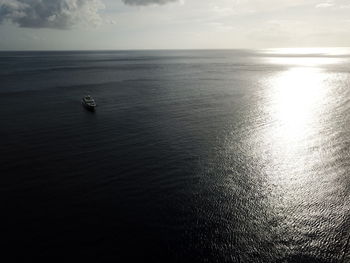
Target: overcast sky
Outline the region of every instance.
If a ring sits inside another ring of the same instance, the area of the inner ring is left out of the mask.
[[[19,50],[35,49],[64,50],[95,49],[174,49],[239,48],[294,47],[350,46],[350,1],[340,0],[321,1],[317,0],[0,0],[0,50],[12,49]]]

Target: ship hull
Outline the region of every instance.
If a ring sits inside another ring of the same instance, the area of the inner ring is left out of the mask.
[[[84,108],[90,111],[95,111],[96,106],[89,105],[87,104],[83,101],[82,102],[82,106],[83,104]]]

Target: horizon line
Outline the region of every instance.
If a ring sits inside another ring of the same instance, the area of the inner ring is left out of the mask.
[[[238,48],[240,47],[234,48],[160,48],[158,49],[154,48],[132,49],[0,49],[0,52],[83,52],[104,51],[198,51],[217,51],[224,50],[222,51],[229,50],[257,50],[290,49],[333,49],[346,48],[350,48],[350,46],[301,46],[299,47],[272,47],[250,48]]]

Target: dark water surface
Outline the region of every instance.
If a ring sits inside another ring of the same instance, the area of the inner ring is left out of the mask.
[[[15,261],[28,262],[38,259],[73,261],[85,260],[123,262],[152,260],[156,262],[349,262],[350,208],[350,54],[347,50],[307,50],[267,50],[263,51],[172,51],[76,52],[0,52],[0,172],[1,222],[1,247]],[[81,97],[89,92],[99,105],[95,113],[88,112],[80,104]]]

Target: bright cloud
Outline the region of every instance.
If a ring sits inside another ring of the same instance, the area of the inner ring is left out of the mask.
[[[316,5],[316,8],[327,8],[335,6],[334,5],[334,3],[326,2],[325,3],[321,3]]]

